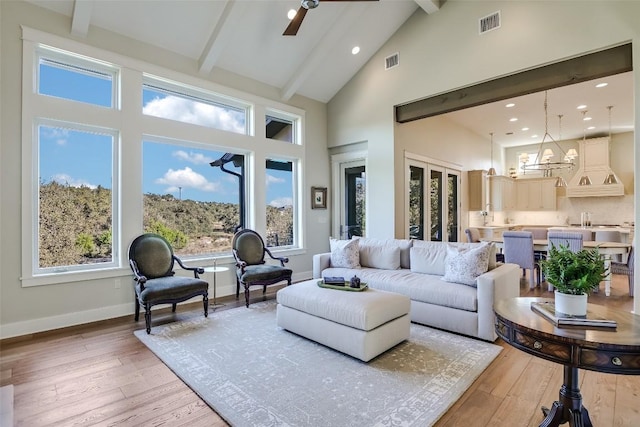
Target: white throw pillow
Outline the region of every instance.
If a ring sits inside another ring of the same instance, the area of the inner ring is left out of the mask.
[[[476,286],[476,278],[488,271],[489,257],[491,249],[490,244],[485,244],[475,248],[463,249],[455,247],[451,245],[447,245],[447,255],[445,263],[445,272],[443,280],[472,286]]]
[[[409,251],[412,245],[412,241],[404,239],[387,239],[365,238],[353,235],[352,239],[358,239],[360,251],[360,264],[364,267],[387,269],[410,268],[410,255]],[[391,249],[399,247],[399,266],[391,268],[384,265],[388,265],[389,257],[395,257],[395,251]],[[371,250],[368,248],[378,248],[383,246],[385,250],[375,249],[376,254],[370,254]],[[378,257],[383,254],[383,260]]]
[[[330,240],[331,258],[331,267],[352,268],[360,268],[359,253],[359,249],[358,240],[339,240],[331,238]]]
[[[442,242],[438,245],[421,246],[417,247],[415,246],[410,249],[410,265],[411,272],[443,276],[445,273],[445,262],[447,253],[442,247]]]

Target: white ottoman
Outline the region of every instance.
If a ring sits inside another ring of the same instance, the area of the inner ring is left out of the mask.
[[[403,341],[409,338],[410,322],[409,314],[410,300],[407,296],[373,289],[357,292],[321,288],[317,284],[318,278],[281,288],[277,293],[277,325],[285,329],[366,362]]]

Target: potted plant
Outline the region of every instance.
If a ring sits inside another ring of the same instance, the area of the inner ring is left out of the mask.
[[[551,283],[556,288],[555,295],[555,308],[557,312],[568,315],[581,316],[586,316],[587,308],[587,298],[588,294],[598,288],[599,284],[606,276],[607,270],[604,265],[604,261],[597,248],[591,249],[585,249],[575,252],[571,251],[567,245],[561,245],[553,246],[549,249],[546,259],[539,261],[547,282]]]

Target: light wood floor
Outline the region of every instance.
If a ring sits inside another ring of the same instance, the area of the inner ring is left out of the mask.
[[[121,426],[156,425],[178,426],[182,425],[215,427],[228,425],[178,378],[152,353],[133,336],[133,330],[144,328],[144,321],[134,323],[132,316],[8,340],[0,342],[0,385],[14,384],[14,421],[17,426],[79,426],[98,425]],[[435,426],[538,426],[543,417],[539,406],[549,406],[557,398],[562,379],[562,366],[530,356],[498,340],[504,349],[498,357]],[[640,426],[640,376],[621,376],[580,370],[581,392],[594,425],[598,427],[619,426]],[[628,296],[626,276],[614,276],[612,295],[606,298],[603,291],[590,297],[590,302],[631,310],[632,298]],[[180,305],[175,316],[167,310],[154,315],[154,324],[201,314],[201,304]],[[521,296],[552,296],[549,292],[538,289],[529,292],[528,281],[522,280]],[[217,310],[241,306],[232,296],[219,300],[227,305]],[[273,298],[276,288],[271,288],[265,298]],[[263,299],[260,290],[253,300]]]

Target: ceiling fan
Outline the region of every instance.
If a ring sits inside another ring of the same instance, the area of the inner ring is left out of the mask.
[[[289,24],[282,35],[286,36],[293,36],[297,35],[297,33],[308,10],[318,7],[320,0],[302,0],[301,5],[296,14]],[[379,1],[377,0],[322,0],[323,2],[330,1],[338,2],[355,1]]]

